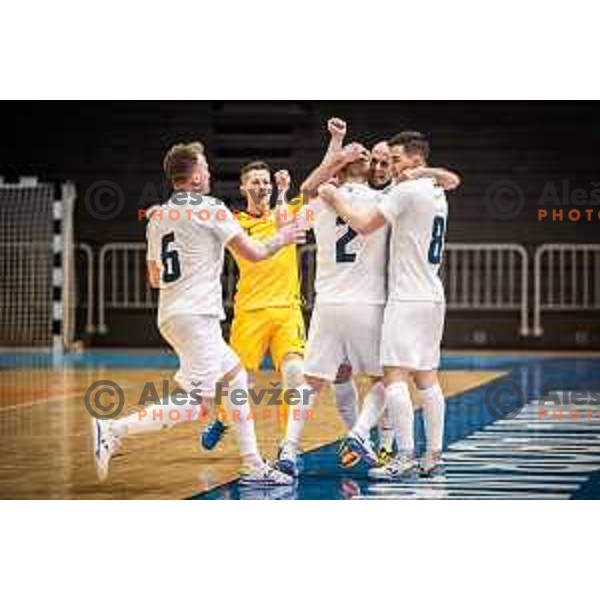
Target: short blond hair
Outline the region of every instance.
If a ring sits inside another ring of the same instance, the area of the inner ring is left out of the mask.
[[[242,166],[240,170],[240,178],[243,183],[245,183],[246,178],[249,173],[254,170],[265,170],[271,172],[270,166],[266,162],[260,161],[253,161]]]
[[[198,165],[198,155],[204,156],[204,147],[201,142],[195,141],[193,142],[176,144],[169,149],[164,158],[163,165],[165,176],[174,184],[182,183],[191,177],[194,170]]]

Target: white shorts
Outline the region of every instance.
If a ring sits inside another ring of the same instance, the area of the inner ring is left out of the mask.
[[[180,359],[180,367],[175,376],[175,380],[182,389],[189,393],[193,390],[201,390],[202,398],[214,398],[216,391],[216,384],[223,376],[240,364],[239,358],[223,339],[219,318],[200,315],[176,315],[159,324],[160,332],[165,339],[174,349]]]
[[[382,376],[382,369],[380,359],[381,332],[383,317],[383,305],[316,304],[311,319],[305,357],[305,373],[310,376],[318,377],[330,381],[334,380],[340,364],[349,363],[355,373]]]
[[[382,336],[381,356],[383,367],[402,367],[420,371],[426,371],[438,369],[440,360],[440,348],[444,329],[445,309],[445,303],[410,301],[388,303],[385,308]]]

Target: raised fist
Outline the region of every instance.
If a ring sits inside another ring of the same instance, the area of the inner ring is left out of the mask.
[[[342,139],[346,136],[347,128],[346,122],[339,118],[333,117],[328,120],[327,127],[329,132],[332,137]]]
[[[281,193],[289,190],[291,182],[291,178],[290,173],[286,170],[280,170],[275,173],[274,177],[278,192]]]

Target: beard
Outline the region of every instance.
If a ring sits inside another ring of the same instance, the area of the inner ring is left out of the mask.
[[[369,183],[370,187],[376,190],[381,190],[385,189],[392,181],[392,178],[390,178],[383,182],[378,182],[371,180]]]

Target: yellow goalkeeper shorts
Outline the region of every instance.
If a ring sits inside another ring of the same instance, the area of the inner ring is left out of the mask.
[[[305,342],[305,327],[302,312],[299,306],[277,307],[246,311],[236,311],[232,324],[230,340],[230,344],[239,357],[245,369],[250,372],[255,372],[259,370],[262,362],[268,352],[271,356],[276,370],[280,370],[284,358],[290,353],[304,354]]]

